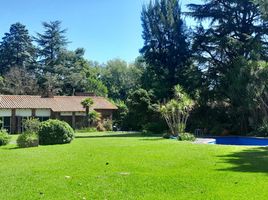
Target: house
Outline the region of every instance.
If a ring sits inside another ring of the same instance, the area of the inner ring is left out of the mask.
[[[86,115],[85,110],[81,104],[81,103],[85,98],[90,97],[94,103],[90,109],[101,113],[102,120],[107,119],[112,119],[113,112],[118,108],[113,104],[103,97],[93,96],[62,96],[46,97],[38,96],[16,95],[0,95],[0,128],[2,127],[12,133],[20,133],[22,130],[22,123],[23,119],[31,117],[35,117],[40,119],[40,121],[44,121],[50,119],[49,118],[62,120],[67,122],[74,128],[81,128],[84,124]]]

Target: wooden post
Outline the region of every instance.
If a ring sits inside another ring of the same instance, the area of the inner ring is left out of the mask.
[[[72,126],[74,130],[76,127],[76,121],[75,112],[72,112]]]
[[[36,109],[32,109],[32,117],[35,118],[36,116]]]
[[[11,133],[16,133],[16,109],[12,109],[11,120]]]

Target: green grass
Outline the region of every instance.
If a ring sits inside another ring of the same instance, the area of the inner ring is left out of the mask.
[[[40,199],[53,200],[102,199],[113,200],[129,199],[168,200],[172,199],[209,200],[217,200],[268,199],[268,152],[266,148],[207,145],[199,145],[173,140],[166,140],[155,137],[144,138],[137,135],[124,136],[123,134],[117,136],[113,133],[95,133],[85,134],[79,133],[80,138],[75,139],[70,145],[41,146],[37,148],[19,149],[13,144],[0,148],[0,200],[33,200]]]

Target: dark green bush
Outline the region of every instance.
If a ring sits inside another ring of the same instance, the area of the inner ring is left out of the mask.
[[[253,136],[266,137],[268,136],[268,122],[266,121],[265,121],[260,125],[259,126],[255,131],[254,131],[247,135]]]
[[[38,135],[36,133],[32,132],[25,132],[22,134],[20,134],[17,140],[17,145],[21,148],[35,147],[39,145]]]
[[[147,123],[147,124],[143,126],[143,132],[154,134],[162,134],[168,129],[166,125],[163,121],[160,120],[159,122],[155,122]]]
[[[40,128],[38,132],[39,140],[40,145],[45,145],[60,144],[64,144],[69,143],[73,140],[74,136],[74,131],[69,124],[63,121],[57,120],[47,120],[49,121],[42,122]]]
[[[194,135],[190,133],[181,133],[179,136],[179,140],[184,141],[195,141],[196,139]]]
[[[0,146],[2,146],[6,145],[10,142],[11,138],[8,134],[6,130],[0,130]]]

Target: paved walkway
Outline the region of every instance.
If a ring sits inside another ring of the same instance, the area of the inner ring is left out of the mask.
[[[215,144],[216,140],[212,138],[197,138],[195,142],[193,143],[198,144]]]

